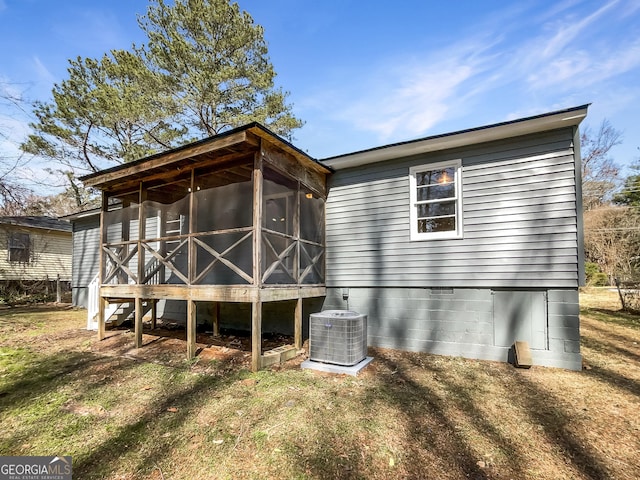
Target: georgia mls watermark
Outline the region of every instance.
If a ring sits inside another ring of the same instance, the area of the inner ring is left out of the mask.
[[[55,456],[0,456],[0,480],[72,480],[72,456],[67,456],[59,457]]]

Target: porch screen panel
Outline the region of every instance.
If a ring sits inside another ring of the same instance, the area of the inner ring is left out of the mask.
[[[186,284],[188,280],[188,244],[189,222],[189,200],[187,187],[183,187],[181,192],[169,192],[160,187],[148,190],[150,199],[144,202],[145,214],[147,218],[147,227],[144,240],[142,243],[145,250],[144,265],[144,276],[141,283],[150,284]]]
[[[325,263],[324,256],[325,232],[325,201],[314,193],[303,188],[300,192],[299,198],[300,206],[300,272],[299,276],[300,283],[307,284],[320,284],[324,283],[324,267]]]
[[[131,203],[124,206],[120,205],[110,206],[108,211],[103,212],[106,231],[106,240],[103,244],[103,273],[104,271],[103,282],[110,284],[129,284],[138,283],[137,272],[138,253],[137,249],[138,227],[138,203]]]
[[[195,237],[194,242],[196,250],[196,273],[192,283],[202,285],[244,285],[251,284],[253,271],[252,241],[253,237],[251,228],[220,234],[199,235]]]
[[[300,246],[300,283],[309,285],[310,284],[323,284],[325,277],[325,261],[324,256],[325,252],[324,247],[313,244],[307,242],[301,241]]]
[[[298,266],[297,243],[296,232],[297,226],[293,223],[297,217],[298,201],[298,182],[287,177],[269,168],[264,168],[262,219],[262,281],[267,284],[297,284]]]
[[[195,192],[196,202],[196,232],[206,232],[223,230],[246,227],[251,227],[253,222],[252,201],[253,187],[249,177],[247,181],[212,187],[202,187]]]
[[[253,213],[252,208],[253,200],[252,164],[237,164],[221,170],[211,171],[195,171],[195,209],[196,215],[194,240],[195,252],[195,271],[194,284],[216,285],[245,285],[253,283]]]

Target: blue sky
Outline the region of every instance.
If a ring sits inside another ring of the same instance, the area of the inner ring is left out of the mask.
[[[295,144],[317,159],[405,140],[498,122],[588,103],[592,103],[586,123],[595,130],[604,118],[623,133],[623,143],[611,152],[618,163],[626,166],[640,157],[640,123],[637,112],[640,102],[640,0],[588,1],[474,1],[436,2],[416,0],[381,1],[375,0],[241,0],[237,1],[263,28],[277,76],[277,84],[289,92],[295,114],[307,123],[295,133]],[[110,50],[145,42],[135,18],[146,11],[147,0],[0,0],[0,88],[16,90],[29,99],[49,100],[53,84],[65,78],[68,58],[97,57]],[[11,152],[27,131],[28,114],[0,104],[0,125],[11,138],[0,144],[0,152]],[[37,161],[33,160],[27,176],[40,178]]]

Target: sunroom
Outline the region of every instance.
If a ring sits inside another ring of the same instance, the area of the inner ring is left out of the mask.
[[[99,309],[98,335],[102,339],[105,334],[105,310],[109,303],[134,302],[135,347],[142,347],[144,305],[151,305],[152,324],[156,321],[156,302],[163,300],[186,301],[187,356],[193,358],[196,353],[197,302],[213,303],[212,312],[219,312],[220,303],[251,303],[252,368],[257,371],[265,362],[262,347],[262,320],[263,302],[296,301],[293,320],[295,349],[302,347],[302,299],[325,296],[325,204],[329,169],[259,124],[254,123],[195,143],[83,177],[84,184],[102,191]],[[219,314],[213,313],[213,330],[217,328]]]

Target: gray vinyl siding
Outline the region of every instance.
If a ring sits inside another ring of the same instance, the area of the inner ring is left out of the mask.
[[[578,288],[578,251],[576,201],[576,178],[572,128],[537,134],[341,170],[333,174],[326,208],[327,228],[327,287],[421,287],[432,286],[518,288]],[[410,241],[409,167],[456,159],[462,159],[463,239]]]
[[[76,306],[81,306],[86,308],[88,299],[87,294],[87,287],[98,272],[99,263],[100,241],[100,215],[94,215],[77,219],[72,222],[73,228],[73,250],[72,273],[72,290],[73,304]]]

